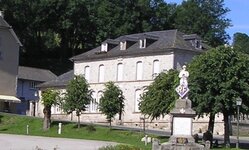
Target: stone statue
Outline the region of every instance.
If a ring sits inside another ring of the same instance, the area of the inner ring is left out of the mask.
[[[190,72],[186,71],[186,67],[187,66],[183,65],[183,69],[180,71],[179,75],[180,81],[180,85],[183,85],[184,87],[188,87],[188,83],[187,78],[189,77],[189,73]]]
[[[183,98],[187,99],[187,97],[188,99],[187,94],[189,91],[187,78],[189,77],[189,73],[190,72],[186,71],[186,66],[184,65],[182,70],[180,71],[179,76],[180,80],[180,84],[176,89],[176,91],[182,100]]]

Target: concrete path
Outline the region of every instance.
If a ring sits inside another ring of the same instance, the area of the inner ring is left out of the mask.
[[[118,143],[101,141],[85,140],[76,139],[58,138],[43,137],[33,136],[17,135],[5,134],[0,134],[0,149],[3,150],[98,150],[98,148],[109,145],[114,145]]]

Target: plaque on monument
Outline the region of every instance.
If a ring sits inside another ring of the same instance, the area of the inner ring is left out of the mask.
[[[178,117],[174,117],[173,120],[173,125],[174,123],[173,130],[173,135],[191,135],[192,133],[192,118]]]
[[[187,144],[188,143],[188,139],[184,137],[177,137],[176,139],[176,143],[181,144]]]

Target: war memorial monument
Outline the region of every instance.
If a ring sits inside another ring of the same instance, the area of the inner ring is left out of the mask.
[[[203,150],[208,149],[201,145],[195,142],[195,141],[192,135],[192,128],[193,126],[192,121],[195,116],[196,116],[196,111],[192,110],[191,105],[192,105],[191,100],[188,99],[188,94],[189,90],[188,86],[188,82],[187,78],[189,77],[189,73],[190,72],[186,71],[186,66],[184,65],[182,70],[180,71],[179,76],[180,80],[180,84],[176,89],[176,91],[180,97],[176,101],[175,106],[171,112],[170,111],[170,116],[171,114],[173,119],[172,124],[172,134],[168,142],[160,144],[155,142],[153,144],[152,150]]]

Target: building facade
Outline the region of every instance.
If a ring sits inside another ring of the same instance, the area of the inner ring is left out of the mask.
[[[17,83],[18,68],[19,60],[19,49],[22,45],[12,28],[4,19],[3,13],[0,10],[0,111],[9,112],[15,112],[16,103],[18,103],[21,101],[16,97]]]
[[[189,63],[193,57],[206,51],[209,47],[195,34],[187,35],[176,30],[167,30],[165,31],[159,31],[142,33],[122,36],[115,39],[108,39],[103,41],[101,45],[87,52],[71,58],[74,63],[73,75],[82,75],[85,77],[93,91],[93,97],[95,101],[90,104],[86,112],[81,116],[81,120],[89,122],[95,122],[102,123],[107,122],[104,115],[98,110],[98,104],[105,88],[104,84],[112,80],[123,92],[125,99],[125,108],[121,120],[119,120],[117,115],[113,123],[136,127],[142,127],[145,119],[147,129],[148,128],[152,128],[171,129],[171,118],[169,115],[151,122],[150,118],[145,118],[140,112],[138,105],[140,101],[140,96],[144,91],[145,87],[151,84],[156,76],[161,72],[165,72],[170,69],[180,69],[185,64]],[[62,111],[52,115],[56,118],[62,118],[63,113]],[[74,116],[68,116],[64,114],[65,119],[77,120]],[[199,121],[198,126],[194,127],[197,132],[202,123]],[[205,127],[207,119],[203,123]],[[49,86],[56,86],[52,84]]]
[[[50,71],[49,70],[36,68],[31,67],[19,66],[18,69],[18,77],[17,92],[17,96],[21,101],[21,103],[18,103],[16,107],[16,113],[19,114],[33,116],[35,116],[37,109],[37,103],[39,99],[37,85],[42,83],[56,79],[57,76]]]

